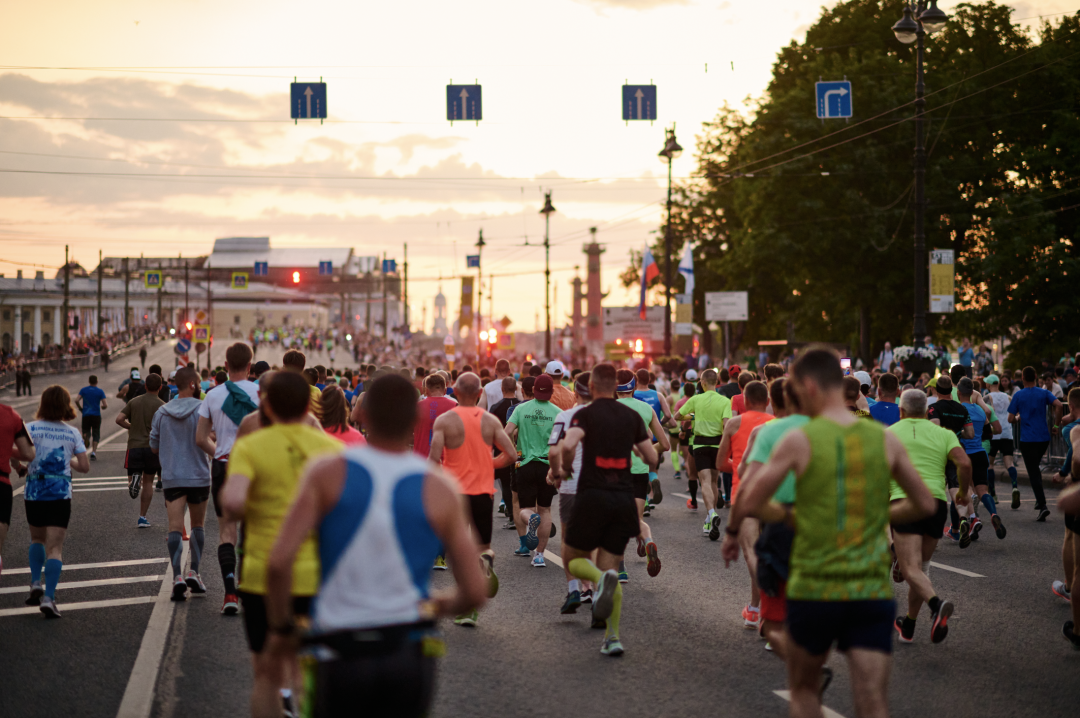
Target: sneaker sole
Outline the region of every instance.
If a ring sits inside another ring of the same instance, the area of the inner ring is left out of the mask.
[[[645,550],[648,558],[647,572],[650,577],[655,577],[660,573],[662,566],[661,562],[658,556],[657,548],[655,543],[648,543]]]
[[[1057,596],[1070,603],[1071,603],[1071,596],[1060,592],[1052,586],[1051,591]]]
[[[947,619],[952,615],[953,609],[953,605],[950,601],[946,601],[941,604],[938,614],[935,617],[932,627],[931,636],[932,643],[940,643],[944,641],[948,633]]]
[[[614,594],[619,584],[618,575],[614,570],[607,570],[602,576],[593,597],[592,610],[594,620],[605,620],[612,614]]]
[[[982,522],[981,521],[972,526],[971,535],[971,540],[976,542],[979,538],[979,535],[982,529]]]
[[[709,539],[714,542],[718,540],[720,533],[720,524],[721,520],[719,514],[713,516],[710,529],[708,535]]]
[[[186,600],[186,597],[188,586],[186,582],[178,584],[174,584],[171,596],[171,600],[176,601],[181,601]]]
[[[1036,522],[1046,522],[1046,520],[1050,514],[1049,510],[1045,509],[1040,511],[1038,518],[1037,516]]]
[[[235,604],[231,604],[222,608],[221,614],[228,616],[237,615],[239,611],[239,607]]]
[[[959,546],[961,549],[965,549],[969,547],[971,542],[970,533],[970,525],[966,523],[961,526],[959,542]]]
[[[905,644],[910,644],[914,642],[914,638],[907,638],[903,635],[900,623],[894,621],[894,629],[896,630],[897,634],[898,641]]]
[[[1011,508],[1015,510],[1020,508],[1020,493],[1018,489],[1013,489],[1012,494],[1011,504]]]
[[[992,519],[992,523],[994,527],[997,538],[1002,539],[1006,539],[1007,531],[999,517],[995,515]]]
[[[488,589],[487,596],[489,599],[493,598],[497,595],[499,588],[499,580],[493,568],[493,563],[490,556],[484,555],[481,559],[488,573]]]
[[[41,605],[39,608],[40,612],[44,615],[46,619],[57,619],[61,618],[61,615],[55,604],[51,605]]]
[[[601,654],[606,656],[613,657],[619,657],[623,655],[624,651],[623,647],[619,644],[609,648],[606,646],[602,647]]]
[[[571,615],[575,614],[582,604],[580,600],[575,603],[564,604],[564,605],[560,610],[560,615]]]
[[[142,474],[134,474],[129,477],[129,482],[128,486],[129,496],[133,499],[138,499],[141,489],[141,484]]]
[[[663,496],[659,479],[657,478],[650,482],[652,490],[652,502],[654,506],[658,505],[662,502]]]
[[[639,538],[637,541],[637,555],[640,557],[646,557],[647,553],[646,546],[645,542]]]
[[[525,545],[530,551],[537,549],[539,542],[537,532],[537,530],[541,522],[541,517],[537,514],[533,514],[530,518],[528,526],[528,530],[524,538],[525,540]]]
[[[31,590],[30,596],[25,600],[25,605],[30,606],[40,606],[41,599],[44,595],[44,591],[40,588],[36,588]]]

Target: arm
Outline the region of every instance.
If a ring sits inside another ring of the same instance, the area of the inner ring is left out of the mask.
[[[115,423],[125,429],[130,430],[131,426],[127,412],[128,407],[126,405],[118,414],[115,419]]]
[[[229,473],[220,494],[222,499],[223,511],[227,520],[238,521],[243,519],[245,510],[248,491],[250,487],[250,477],[237,473]]]
[[[423,490],[423,500],[425,513],[436,535],[440,539],[455,582],[455,588],[433,595],[429,605],[436,616],[453,616],[482,607],[486,602],[487,582],[481,572],[477,557],[479,550],[472,536],[470,522],[453,480],[440,470],[429,473],[425,478]]]
[[[160,422],[161,412],[154,412],[149,440],[151,450],[155,455],[159,454],[160,442]]]
[[[1063,411],[1063,406],[1061,401],[1055,398],[1051,405],[1053,413],[1053,424],[1057,427],[1060,423]]]
[[[966,439],[971,439],[975,438],[973,424],[971,423],[966,423],[961,433],[961,438]]]
[[[493,421],[495,430],[493,443],[502,453],[494,460],[494,468],[498,469],[507,467],[513,464],[516,460],[516,448],[513,442],[505,431],[497,418],[491,414],[485,414],[485,420]]]
[[[892,525],[911,523],[931,514],[935,508],[935,500],[911,463],[902,444],[894,434],[885,431],[886,454],[893,477],[908,496],[904,499],[893,503],[889,510],[889,518]]]
[[[675,422],[671,414],[669,403],[666,397],[663,393],[658,393],[659,403],[660,401],[662,415],[661,419],[661,423],[666,426],[675,426]]]
[[[567,475],[564,468],[572,466],[577,447],[584,436],[584,431],[579,427],[574,427],[567,430],[566,436],[560,443],[562,454],[561,467],[564,471],[563,476]]]
[[[437,465],[441,463],[442,454],[445,446],[445,419],[449,414],[443,414],[437,418],[433,425],[432,438],[431,445],[429,451],[429,460]]]
[[[361,414],[360,410],[363,393],[362,393],[354,397],[352,410],[350,413],[350,420],[354,426],[361,428]]]
[[[991,423],[991,428],[992,432],[996,435],[1001,433],[1001,427],[1000,420],[996,419]]]
[[[83,403],[82,402],[83,398],[81,394],[77,394],[73,403],[80,413],[83,413],[84,411]]]
[[[196,445],[205,453],[212,458],[214,458],[216,451],[215,441],[211,438],[212,424],[210,419],[206,417],[200,416],[197,427],[196,438]]]
[[[720,472],[730,473],[732,471],[731,452],[731,437],[738,429],[741,424],[741,415],[730,420],[722,436],[718,451],[715,469]]]
[[[654,411],[650,425],[650,430],[660,446],[662,451],[670,451],[670,441],[666,432],[663,428],[660,421]]]
[[[737,471],[744,482],[747,476],[748,463],[748,459],[752,454],[753,449],[759,429],[762,427],[760,425],[751,432],[741,463],[737,469]]]
[[[953,462],[957,469],[959,484],[959,489],[955,501],[958,506],[967,506],[970,502],[970,496],[972,485],[972,466],[970,460],[962,447],[954,447],[948,454],[949,460]]]
[[[107,398],[103,396],[100,402],[100,408],[103,409],[108,409]]]
[[[90,467],[88,456],[85,450],[78,454],[74,455],[71,461],[71,465],[74,470],[80,473],[89,473]]]
[[[650,438],[636,444],[634,448],[636,449],[643,460],[649,466],[651,470],[655,471],[658,465],[658,455]]]
[[[518,428],[512,419],[506,424],[505,432],[511,440],[515,445],[514,454],[516,455],[517,450],[516,447],[516,441],[518,433]]]
[[[13,459],[29,462],[33,461],[36,455],[36,449],[27,436],[20,436],[14,440],[15,453],[13,451]]]

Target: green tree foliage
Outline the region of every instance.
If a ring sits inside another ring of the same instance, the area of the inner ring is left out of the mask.
[[[824,11],[801,44],[793,42],[780,51],[767,92],[746,113],[724,106],[696,139],[696,177],[678,186],[672,219],[676,262],[686,241],[694,242],[698,292],[694,320],[704,325],[703,291],[749,290],[751,317],[737,332],[744,346],[794,333],[798,339],[848,343],[867,360],[886,341],[910,343],[915,261],[912,240],[915,50],[898,42],[889,28],[901,16],[903,4],[894,0],[849,0]],[[1068,279],[1080,271],[1076,232],[1080,213],[1080,17],[1070,16],[1044,23],[1035,39],[1010,22],[1010,8],[991,2],[958,6],[944,31],[926,39],[927,248],[954,248],[957,257],[958,311],[953,315],[928,315],[935,342],[970,334],[977,340],[1010,339],[1016,360],[1058,356],[1080,339],[1080,302],[1069,302]],[[851,121],[815,119],[815,81],[851,79],[855,117]],[[654,253],[663,270],[663,227]],[[632,266],[623,281],[637,281]]]

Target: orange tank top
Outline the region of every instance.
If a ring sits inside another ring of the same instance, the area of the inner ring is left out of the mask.
[[[457,479],[464,495],[494,495],[493,448],[484,441],[482,433],[482,420],[485,410],[478,407],[459,407],[449,410],[458,416],[464,427],[464,440],[461,446],[453,449],[445,447],[443,451],[442,466]]]
[[[732,438],[732,460],[733,470],[732,497],[734,498],[740,479],[738,472],[738,467],[743,459],[750,436],[755,428],[774,419],[773,415],[764,412],[752,411],[740,413],[740,428]]]

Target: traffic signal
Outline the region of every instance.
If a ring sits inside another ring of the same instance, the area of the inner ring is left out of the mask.
[[[292,276],[292,280],[294,284],[299,284],[300,282],[300,272],[298,271],[293,271]]]

